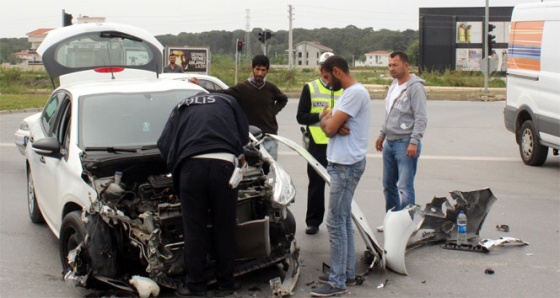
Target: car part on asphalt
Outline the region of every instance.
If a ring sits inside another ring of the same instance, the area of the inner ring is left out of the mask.
[[[479,244],[476,245],[468,243],[469,244],[457,244],[456,241],[452,240],[441,245],[441,247],[445,249],[466,251],[488,253],[489,251],[488,249],[483,246]]]
[[[443,197],[434,197],[432,201],[426,205],[422,212],[424,218],[422,223],[416,232],[409,238],[407,246],[409,249],[423,244],[445,241],[449,239],[456,239],[456,219],[460,210],[463,210],[468,217],[467,229],[468,233],[466,237],[470,240],[479,236],[479,232],[490,209],[493,204],[497,199],[488,187],[480,190],[470,191],[454,191],[450,192],[451,198],[456,202],[452,205],[448,199]]]
[[[408,275],[405,264],[405,259],[404,257],[407,246],[408,239],[418,228],[422,223],[423,219],[419,205],[414,205],[398,211],[389,210],[386,214],[383,222],[384,232],[384,257],[387,267],[393,271],[404,275]]]
[[[498,231],[509,232],[509,226],[507,225],[497,225],[496,228]]]
[[[484,239],[480,241],[480,245],[484,247],[489,250],[494,247],[503,245],[507,244],[511,244],[511,246],[521,246],[528,245],[530,244],[520,239],[511,237],[499,237],[501,238],[495,240],[489,239]]]

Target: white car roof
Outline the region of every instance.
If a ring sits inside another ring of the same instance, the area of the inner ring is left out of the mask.
[[[223,89],[227,89],[230,87],[229,86],[218,78],[213,76],[200,74],[189,73],[185,72],[187,73],[164,73],[160,74],[160,77],[164,79],[181,80],[186,81],[191,78],[195,77],[199,79],[203,79],[214,83],[221,87]]]
[[[155,79],[132,79],[110,80],[111,79],[98,81],[72,84],[59,87],[59,89],[65,89],[72,93],[75,99],[79,98],[79,96],[86,95],[108,93],[124,93],[147,92],[156,92],[170,90],[190,90],[202,92],[206,92],[203,88],[195,84],[191,83],[186,84],[182,81]]]

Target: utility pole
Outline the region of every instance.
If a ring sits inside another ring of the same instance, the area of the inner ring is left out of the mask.
[[[483,34],[484,42],[484,50],[483,48],[484,58],[483,63],[486,63],[486,70],[484,73],[484,93],[487,94],[489,93],[488,86],[488,80],[490,69],[490,56],[489,58],[490,53],[488,51],[488,37],[489,31],[488,33],[489,23],[489,0],[485,0],[485,10],[484,31],[484,36]]]
[[[237,84],[238,76],[238,59],[240,54],[239,43],[239,39],[236,39],[236,44],[235,61],[235,69],[234,84]]]
[[[289,17],[288,15],[289,21],[289,37],[288,35],[289,43],[289,47],[288,51],[289,59],[289,69],[292,69],[293,67],[293,60],[294,56],[293,47],[293,37],[292,22],[294,18],[293,17],[293,10],[292,5],[288,5],[289,9],[288,11],[289,13]]]
[[[245,44],[244,51],[246,59],[246,60],[250,60],[251,56],[252,56],[252,52],[250,40],[251,40],[250,31],[250,11],[248,8],[246,11],[246,25]]]

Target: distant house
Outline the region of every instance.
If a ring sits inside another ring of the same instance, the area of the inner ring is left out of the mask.
[[[29,49],[23,50],[14,54],[21,60],[21,65],[34,65],[43,64],[40,55],[36,51],[36,50],[44,39],[49,31],[53,30],[53,28],[41,28],[30,32],[26,34],[28,37],[28,41],[31,45]]]
[[[294,57],[295,65],[299,67],[317,66],[320,55],[325,52],[331,52],[334,50],[317,42],[304,41],[295,45]]]
[[[28,37],[28,41],[31,45],[30,49],[25,50],[15,53],[18,58],[21,62],[20,64],[23,66],[34,65],[42,65],[41,57],[36,51],[36,50],[42,42],[46,36],[48,32],[55,28],[40,28],[26,34]],[[77,19],[77,24],[90,23],[101,23],[105,22],[105,17],[97,17],[79,16]]]
[[[365,66],[382,67],[386,67],[388,66],[389,58],[390,53],[386,51],[382,50],[379,50],[371,52],[365,54],[366,58],[366,60],[361,62],[356,62],[356,66]]]

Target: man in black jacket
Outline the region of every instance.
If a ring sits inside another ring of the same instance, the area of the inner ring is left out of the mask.
[[[249,125],[246,115],[234,97],[223,94],[198,94],[182,101],[174,108],[158,141],[158,146],[167,163],[180,197],[184,230],[184,253],[186,277],[183,286],[176,291],[177,295],[183,297],[206,295],[207,285],[204,274],[209,247],[213,247],[216,258],[215,272],[218,286],[215,296],[229,295],[239,288],[233,277],[234,267],[234,252],[236,217],[237,189],[230,187],[229,181],[235,168],[236,160],[243,152],[243,146],[249,142]],[[211,218],[212,230],[207,229],[208,214]]]

